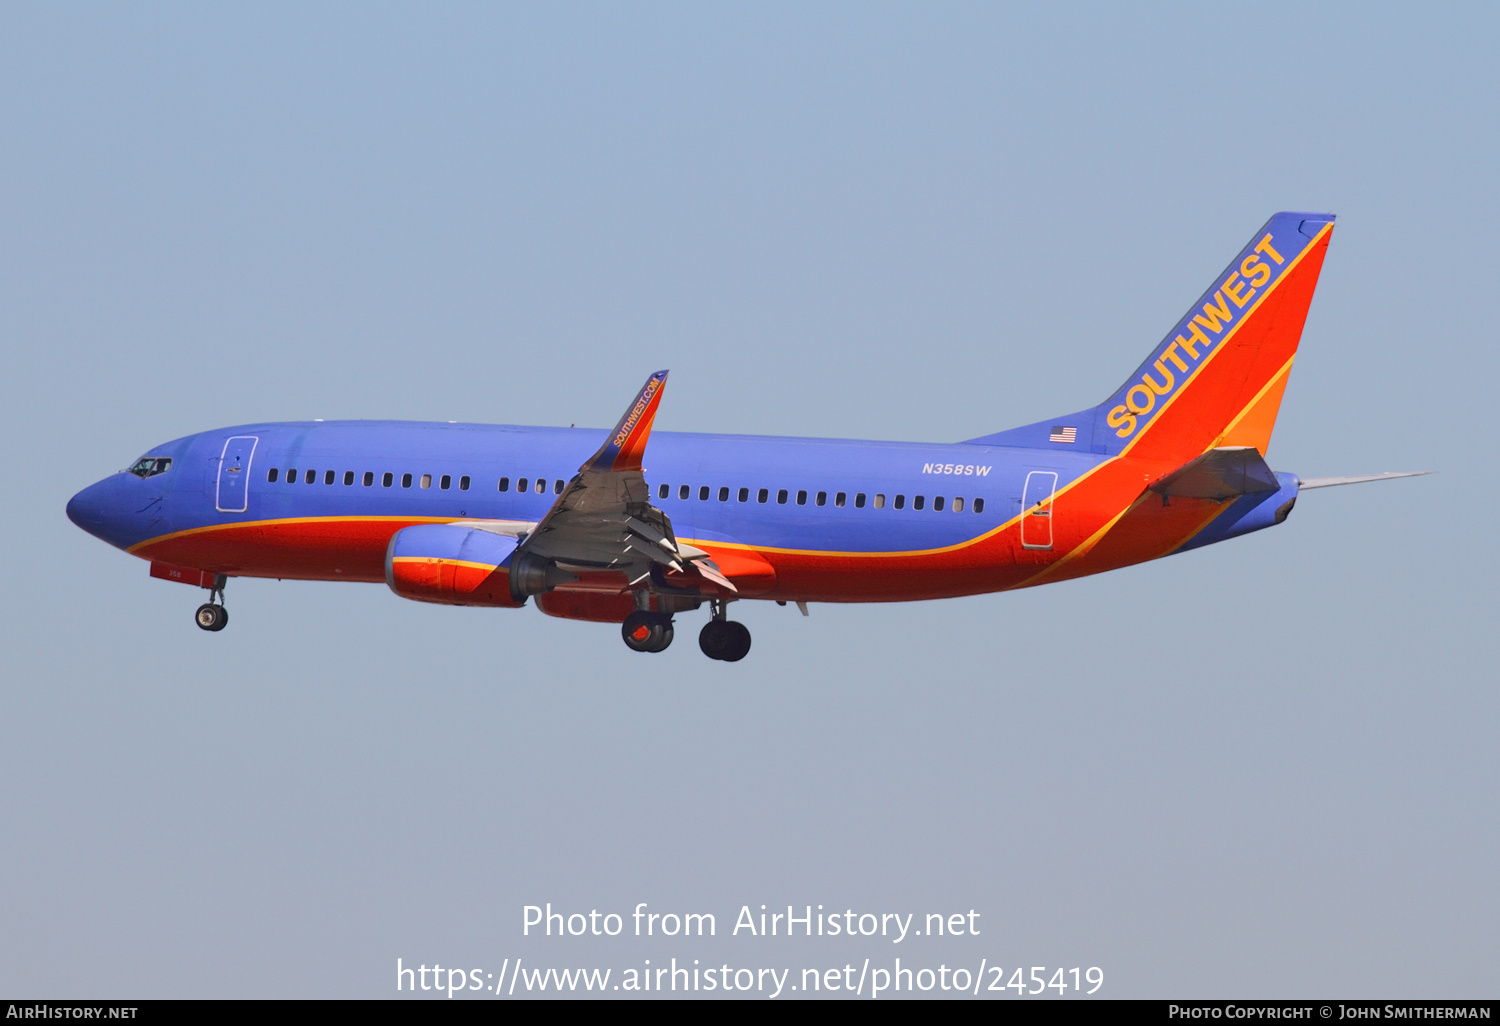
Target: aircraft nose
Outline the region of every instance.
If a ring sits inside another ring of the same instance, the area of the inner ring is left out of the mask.
[[[154,533],[161,533],[165,520],[163,510],[165,495],[157,488],[143,486],[143,482],[130,474],[122,472],[100,481],[77,493],[66,505],[66,514],[73,523],[86,532],[116,547],[127,548]]]
[[[66,507],[66,515],[77,526],[92,533],[91,528],[97,527],[103,524],[105,519],[105,494],[108,484],[107,480],[94,484],[82,490],[70,499]]]

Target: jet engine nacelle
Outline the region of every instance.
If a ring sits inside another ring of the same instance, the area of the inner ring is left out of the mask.
[[[523,605],[527,597],[513,595],[510,579],[510,564],[518,543],[516,538],[454,524],[437,525],[415,525],[396,532],[388,545],[385,562],[387,585],[402,598],[443,604],[515,607]]]
[[[547,594],[556,586],[578,581],[577,575],[560,569],[547,559],[523,552],[511,560],[508,569],[512,594],[523,602],[526,596]]]

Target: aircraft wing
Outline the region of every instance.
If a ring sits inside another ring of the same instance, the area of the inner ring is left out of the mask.
[[[1149,485],[1149,489],[1166,497],[1173,496],[1219,500],[1254,493],[1278,491],[1281,487],[1274,473],[1254,447],[1221,447],[1209,450]]]
[[[664,369],[650,376],[602,447],[585,463],[545,515],[523,538],[517,553],[550,561],[562,571],[615,570],[624,572],[631,585],[649,576],[655,567],[682,573],[690,580],[732,592],[736,590],[701,549],[678,543],[668,516],[651,504],[649,488],[643,476],[642,459],[668,374]]]

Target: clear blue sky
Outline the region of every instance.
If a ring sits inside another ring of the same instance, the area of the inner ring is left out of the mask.
[[[621,968],[671,958],[800,968],[903,955],[917,963],[1102,966],[1107,996],[1493,996],[1500,935],[1493,430],[1498,81],[1493,7],[964,5],[10,5],[0,8],[0,422],[10,455],[0,613],[0,993],[45,996],[387,996],[396,959],[495,970],[504,958]],[[629,654],[614,630],[521,611],[427,608],[373,586],[233,581],[229,630],[209,636],[190,623],[199,597],[68,524],[66,498],[162,440],[266,418],[398,418],[608,426],[649,370],[673,368],[658,428],[955,441],[1077,409],[1108,395],[1269,213],[1328,209],[1340,217],[1269,458],[1304,476],[1431,468],[1435,477],[1306,494],[1281,528],[1167,561],[1034,591],[908,606],[745,609],[756,647],[743,664],[715,665],[695,651],[693,616],[664,656]],[[902,947],[819,939],[776,946],[723,936],[741,904],[903,912],[980,911],[983,935]],[[714,911],[722,936],[702,944],[521,938],[521,906],[549,901],[567,909]]]

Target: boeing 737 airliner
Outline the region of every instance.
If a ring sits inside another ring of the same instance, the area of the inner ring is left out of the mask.
[[[1271,470],[1264,458],[1334,224],[1333,215],[1285,212],[1273,215],[1116,393],[1099,406],[958,444],[932,444],[651,432],[668,373],[653,373],[612,432],[489,425],[371,421],[264,423],[204,432],[154,447],[131,467],[74,495],[66,514],[82,529],[149,562],[151,576],[209,589],[196,623],[213,632],[228,623],[222,595],[230,576],[384,583],[403,598],[446,604],[520,607],[531,598],[548,615],[620,624],[626,645],[637,651],[662,652],[673,640],[673,615],[710,604],[699,645],[710,658],[737,661],[750,650],[749,630],[726,615],[732,601],[861,602],[943,598],[1027,587],[1105,571],[1210,544],[1283,522],[1301,490],[1407,474],[1305,480]]]

